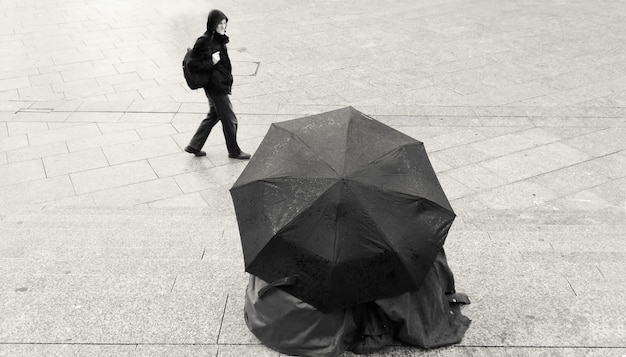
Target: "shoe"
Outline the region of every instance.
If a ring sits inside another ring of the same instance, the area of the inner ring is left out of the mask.
[[[189,146],[188,146],[183,150],[189,153],[191,153],[198,157],[205,156],[206,156],[206,152],[204,151],[198,150]]]
[[[251,155],[247,153],[243,152],[241,152],[237,155],[230,155],[229,153],[229,158],[237,159],[242,160],[246,160],[250,159]]]

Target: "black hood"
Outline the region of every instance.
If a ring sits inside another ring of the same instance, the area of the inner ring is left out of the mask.
[[[212,34],[215,30],[216,29],[218,24],[224,19],[228,22],[228,18],[227,17],[222,11],[216,9],[212,10],[211,10],[208,16],[207,23],[207,32],[208,34]]]

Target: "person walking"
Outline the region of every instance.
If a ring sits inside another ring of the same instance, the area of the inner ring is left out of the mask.
[[[210,72],[209,84],[203,88],[208,99],[209,111],[206,117],[202,122],[184,150],[197,156],[205,156],[206,152],[201,150],[205,143],[212,129],[217,123],[221,121],[229,157],[235,159],[246,160],[250,158],[250,154],[243,152],[238,145],[236,137],[238,122],[229,97],[233,83],[232,68],[226,45],[229,41],[226,31],[228,18],[222,11],[215,9],[210,11],[207,21],[207,30],[202,36],[198,38],[192,50],[191,56],[193,60],[189,64],[189,68],[194,71],[205,72]]]

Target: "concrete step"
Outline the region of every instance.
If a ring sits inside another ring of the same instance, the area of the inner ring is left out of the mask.
[[[10,222],[70,222],[77,223],[116,222],[124,225],[131,224],[139,224],[159,222],[166,223],[194,222],[223,217],[227,220],[235,219],[235,213],[232,206],[216,208],[152,208],[140,207],[136,208],[122,207],[57,208],[23,207],[18,210],[0,212],[0,224],[6,224]],[[622,226],[626,224],[626,211],[617,209],[597,211],[590,211],[576,210],[562,211],[545,209],[525,210],[494,210],[482,209],[468,210],[457,210],[455,225],[471,224],[475,225],[482,224],[489,225],[493,224],[498,226],[509,225],[612,225]]]
[[[572,224],[577,225],[610,224],[626,224],[626,207],[619,209],[614,208],[598,210],[578,210],[574,209],[566,210],[560,210],[541,207],[520,210],[506,209],[469,209],[465,208],[456,210],[457,218],[474,223],[482,222],[489,223],[496,221],[505,223],[536,224],[542,224],[546,225],[559,224],[565,225]]]
[[[52,209],[26,209],[4,213],[0,221],[0,327],[0,343],[67,343],[104,344],[108,343],[199,344],[258,343],[247,330],[242,316],[243,298],[247,281],[236,222],[234,214],[218,214],[206,209],[102,208],[56,208]],[[472,304],[464,308],[464,313],[474,321],[463,342],[467,346],[602,346],[619,347],[621,312],[625,311],[626,297],[620,287],[626,285],[626,246],[624,221],[608,219],[601,213],[577,212],[557,212],[547,217],[545,212],[483,211],[460,212],[445,245],[450,266],[455,275],[458,290],[469,294]]]

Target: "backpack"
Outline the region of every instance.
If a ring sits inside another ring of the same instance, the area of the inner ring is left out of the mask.
[[[192,71],[189,67],[189,63],[194,59],[191,57],[192,49],[188,47],[183,59],[182,66],[184,77],[189,88],[193,90],[207,86],[209,84],[210,76],[211,72],[200,72]]]

